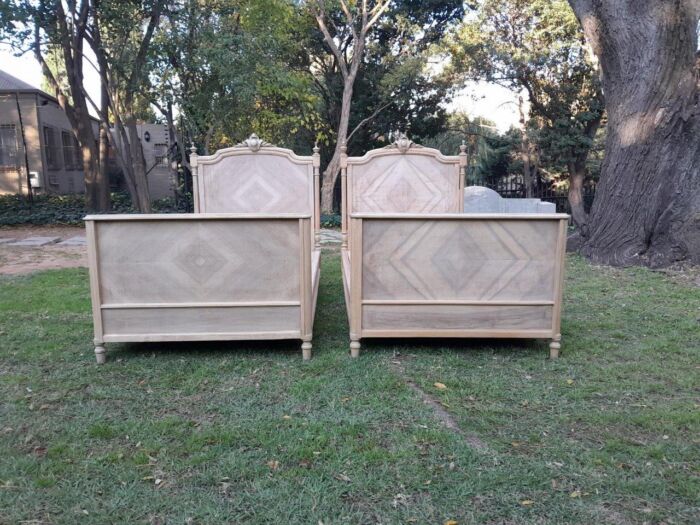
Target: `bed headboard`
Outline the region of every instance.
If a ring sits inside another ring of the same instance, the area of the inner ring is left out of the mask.
[[[349,217],[352,213],[438,213],[461,212],[463,208],[463,189],[467,162],[466,145],[461,145],[459,156],[444,156],[439,150],[425,147],[413,143],[402,133],[393,144],[384,148],[372,150],[361,157],[346,157],[344,149],[341,158],[341,166],[344,246],[346,246]]]
[[[235,146],[219,150],[211,156],[198,156],[193,146],[190,158],[193,177],[194,213],[311,213],[314,227],[315,246],[319,246],[320,213],[319,209],[320,157],[317,145],[312,156],[298,156],[292,150],[273,146],[253,134],[248,139]]]

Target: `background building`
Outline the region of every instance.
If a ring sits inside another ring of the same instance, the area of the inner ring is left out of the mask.
[[[27,165],[33,192],[58,194],[81,193],[85,191],[84,176],[80,149],[68,119],[55,97],[20,80],[5,72],[0,70],[0,194],[26,194],[28,190]],[[175,178],[168,162],[169,138],[167,126],[160,124],[138,124],[138,134],[142,142],[152,199],[174,196]],[[123,180],[112,150],[110,154],[110,179],[113,187],[119,189],[123,187]],[[95,119],[93,125],[97,131],[99,122]]]

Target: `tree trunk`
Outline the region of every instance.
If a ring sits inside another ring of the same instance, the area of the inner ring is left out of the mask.
[[[657,268],[684,259],[700,264],[700,119],[698,73],[696,64],[697,28],[700,12],[700,2],[693,0],[662,1],[614,0],[569,0],[601,65],[601,77],[608,115],[608,133],[602,171],[589,221],[589,229],[581,251],[595,261],[615,265],[646,264]]]
[[[109,121],[104,121],[100,123],[99,134],[99,176],[97,180],[98,198],[99,208],[104,211],[111,209],[109,178]],[[108,115],[108,97],[105,86],[101,86],[101,115]]]
[[[148,185],[146,165],[142,145],[137,133],[137,128],[136,119],[130,114],[126,119],[126,126],[128,137],[128,143],[126,146],[130,149],[131,165],[131,175],[134,187],[134,192],[132,196],[132,204],[142,213],[151,213],[150,193]]]
[[[321,191],[321,211],[325,214],[333,214],[333,201],[334,191],[339,172],[342,147],[346,141],[348,132],[351,106],[354,85],[355,75],[352,75],[345,79],[341,108],[341,112],[336,144],[333,156],[324,172]]]
[[[583,197],[583,189],[586,175],[585,162],[585,158],[583,162],[579,161],[569,163],[569,181],[568,200],[571,210],[573,221],[581,235],[585,237],[588,231],[588,215],[585,209]]]

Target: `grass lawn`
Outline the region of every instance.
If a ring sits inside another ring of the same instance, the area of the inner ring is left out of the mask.
[[[234,343],[110,345],[107,366],[94,364],[87,272],[71,268],[0,280],[0,523],[122,523],[195,524],[204,523],[355,524],[534,523],[698,523],[699,514],[700,428],[698,378],[700,371],[700,289],[643,269],[618,270],[593,266],[574,256],[568,260],[561,360],[549,361],[546,342],[387,340],[366,341],[360,360],[351,360],[337,251],[325,251],[312,361],[302,362],[298,343]]]

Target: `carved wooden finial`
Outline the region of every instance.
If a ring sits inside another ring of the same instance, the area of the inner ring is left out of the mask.
[[[405,133],[399,133],[397,138],[395,142],[396,147],[398,148],[401,153],[405,153],[411,147],[412,143]]]
[[[318,143],[316,140],[314,147],[313,146],[313,151],[314,155],[319,155],[320,153],[320,149],[318,145]]]
[[[341,143],[341,152],[342,154],[346,154],[347,150],[347,143],[344,139]]]
[[[251,151],[255,152],[259,151],[261,147],[267,146],[271,146],[271,144],[259,138],[257,134],[252,133],[249,138],[240,143],[235,146],[238,147],[248,147]]]
[[[460,146],[460,153],[466,154],[466,148],[467,150],[466,142],[463,138],[461,145]]]
[[[191,155],[196,155],[197,153],[197,148],[195,144],[193,143],[191,143],[190,152]]]

